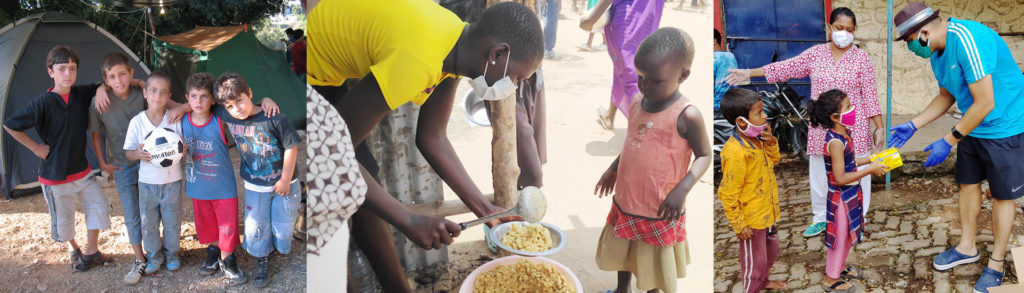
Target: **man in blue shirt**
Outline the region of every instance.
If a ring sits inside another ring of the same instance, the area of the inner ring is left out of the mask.
[[[1024,194],[1024,148],[1019,147],[1024,141],[1024,78],[1003,39],[994,31],[978,22],[952,18],[940,19],[937,12],[921,2],[911,2],[893,18],[900,35],[899,40],[905,40],[910,51],[923,58],[929,58],[934,75],[940,88],[939,93],[924,110],[909,122],[893,127],[889,145],[902,146],[919,127],[923,127],[943,114],[955,103],[964,114],[962,119],[944,136],[927,147],[924,151],[931,151],[924,167],[934,166],[944,161],[953,145],[957,145],[956,180],[960,184],[959,211],[962,233],[959,244],[935,257],[932,265],[938,270],[948,270],[958,265],[976,262],[980,259],[980,252],[975,244],[982,192],[980,186],[982,180],[988,180],[993,198],[993,219],[994,241],[993,253],[974,288],[974,292],[988,292],[988,288],[999,286],[1002,282],[1006,248],[1015,213],[1015,200]]]

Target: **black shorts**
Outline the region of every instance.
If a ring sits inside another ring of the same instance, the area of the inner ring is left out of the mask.
[[[984,139],[967,136],[957,145],[957,160],[955,165],[956,181],[961,184],[976,184],[986,179],[988,180],[993,198],[1003,200],[1014,200],[1024,195],[1024,146],[1024,133],[1001,139]]]

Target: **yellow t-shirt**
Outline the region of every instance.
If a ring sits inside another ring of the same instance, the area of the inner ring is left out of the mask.
[[[430,0],[396,0],[385,2],[366,0],[326,0],[321,2],[310,12],[307,22],[308,37],[307,58],[308,81],[311,85],[340,86],[347,78],[362,78],[372,71],[391,110],[409,101],[421,106],[436,86],[445,78],[453,75],[442,72],[443,61],[455,45],[466,24],[453,13]]]

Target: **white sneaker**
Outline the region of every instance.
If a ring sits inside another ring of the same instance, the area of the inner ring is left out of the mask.
[[[146,266],[146,262],[141,260],[135,260],[133,265],[130,268],[129,272],[124,276],[124,280],[125,284],[133,285],[139,282],[144,272]]]

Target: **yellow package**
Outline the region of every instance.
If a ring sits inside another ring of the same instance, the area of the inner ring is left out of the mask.
[[[891,147],[879,153],[873,155],[869,158],[873,161],[878,161],[879,159],[882,164],[887,166],[889,170],[897,168],[903,165],[902,159],[897,148]]]

